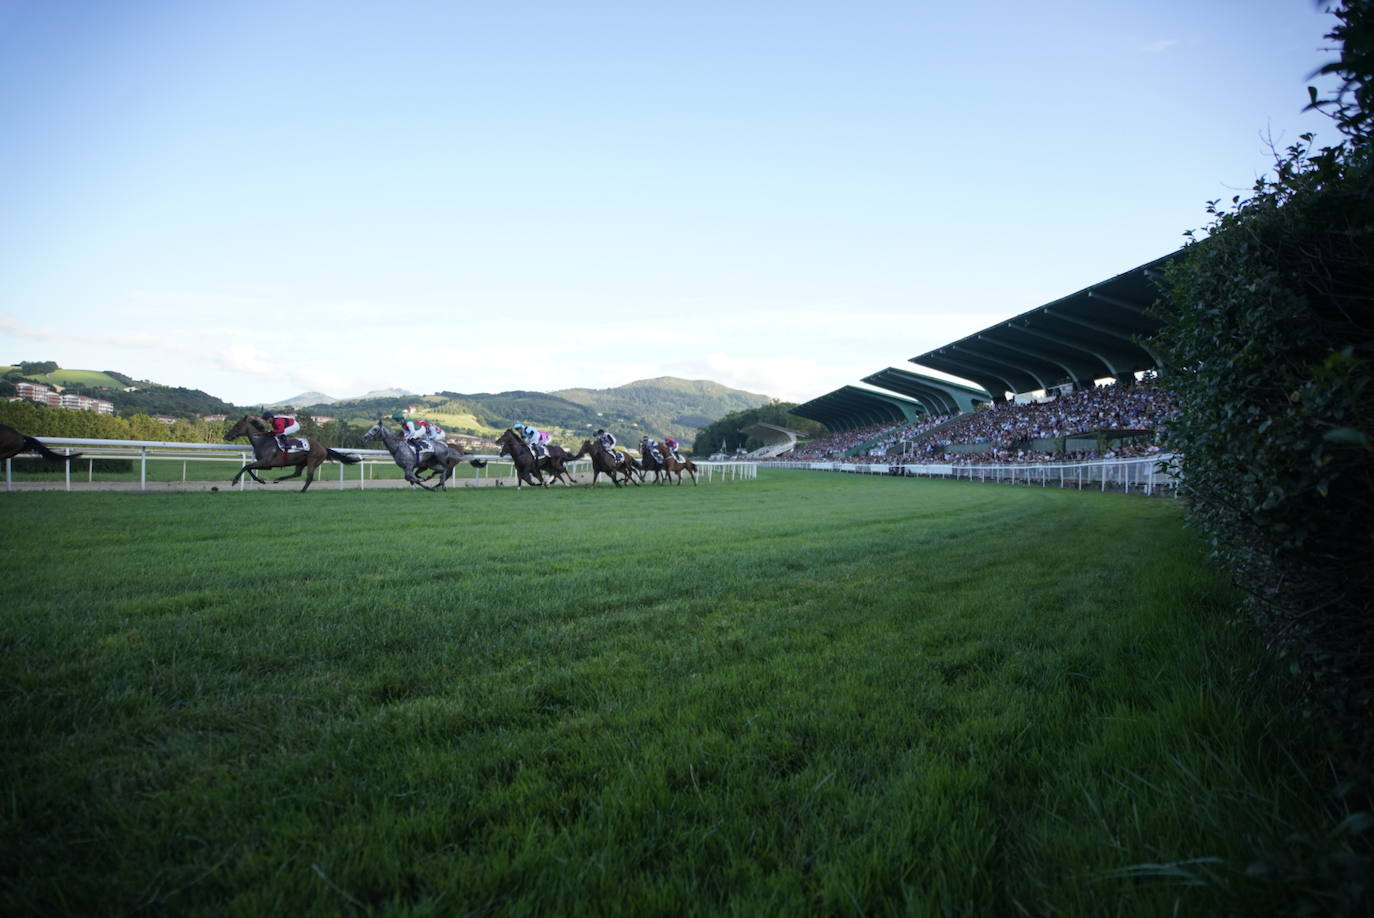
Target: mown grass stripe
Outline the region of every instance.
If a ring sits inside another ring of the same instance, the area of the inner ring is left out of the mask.
[[[383,913],[759,914],[936,912],[1106,914],[1264,910],[1299,894],[1245,873],[1252,859],[1324,819],[1301,759],[1280,754],[1304,735],[1274,688],[1246,678],[1259,651],[1225,621],[1233,596],[1206,568],[1173,503],[1102,494],[804,473],[766,473],[756,482],[692,489],[317,493],[4,495],[7,605],[1,614],[5,821],[0,825],[0,905],[8,912],[333,913],[359,907]]]

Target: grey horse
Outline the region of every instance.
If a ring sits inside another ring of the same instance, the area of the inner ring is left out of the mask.
[[[421,453],[417,462],[416,451],[401,437],[392,435],[380,420],[363,435],[363,441],[380,439],[404,473],[406,481],[430,490],[446,489],[445,484],[452,476],[460,456],[443,441],[431,441],[432,451]],[[439,479],[438,485],[430,486],[418,477],[418,472],[426,469],[432,471]]]

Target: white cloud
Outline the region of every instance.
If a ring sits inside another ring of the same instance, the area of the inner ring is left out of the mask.
[[[1179,41],[1174,39],[1165,39],[1148,43],[1140,48],[1143,52],[1151,54],[1158,54],[1166,52],[1179,44]]]

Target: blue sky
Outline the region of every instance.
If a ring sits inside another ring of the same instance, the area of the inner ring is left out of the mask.
[[[1205,201],[1245,192],[1272,162],[1265,136],[1284,146],[1308,129],[1335,140],[1323,116],[1302,113],[1309,73],[1333,56],[1323,36],[1335,22],[1307,0],[1136,0],[901,3],[498,3],[312,0],[0,0],[0,361],[53,359],[70,368],[111,369],[253,405],[313,388],[341,397],[391,385],[420,392],[605,387],[660,374],[706,379],[801,402],[1179,248],[1183,231],[1205,225]]]

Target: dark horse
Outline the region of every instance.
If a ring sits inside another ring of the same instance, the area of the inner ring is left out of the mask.
[[[654,483],[661,484],[667,478],[663,463],[659,455],[648,447],[647,439],[641,441],[640,446],[639,474],[642,480],[646,473],[652,472],[654,477]]]
[[[403,437],[393,436],[380,421],[363,434],[363,441],[380,439],[404,474],[406,481],[430,490],[446,489],[446,482],[452,477],[459,460],[459,452],[443,442],[431,443],[431,451],[423,451],[417,456],[416,451]],[[433,473],[430,478],[439,477],[438,485],[427,485],[419,475],[421,470],[428,470]]]
[[[62,455],[52,450],[34,438],[23,434],[16,429],[7,425],[0,424],[0,460],[8,459],[22,452],[29,451],[37,452],[44,459],[52,462],[69,461],[76,458],[82,454]]]
[[[540,470],[549,474],[556,480],[561,481],[569,487],[574,483],[572,475],[566,469],[566,463],[574,459],[574,455],[564,448],[555,444],[548,444],[546,448],[547,454],[538,461]]]
[[[245,416],[226,433],[226,439],[231,440],[246,435],[252,445],[256,461],[243,467],[233,478],[231,484],[236,485],[246,471],[255,482],[266,483],[255,474],[255,470],[295,467],[292,474],[273,479],[272,483],[298,477],[306,472],[306,481],[301,491],[306,490],[314,480],[315,470],[328,458],[344,464],[355,464],[361,461],[359,457],[342,453],[327,447],[315,440],[309,441],[309,450],[294,450],[284,453],[278,448],[275,435],[265,429],[260,420],[250,416]]]
[[[677,485],[681,486],[681,473],[687,470],[695,487],[697,483],[695,473],[696,467],[692,460],[677,460],[664,444],[658,444],[659,455],[657,457],[666,476],[676,475]]]
[[[634,479],[627,462],[624,466],[619,462],[614,454],[597,441],[586,439],[573,459],[579,459],[585,455],[591,455],[593,474],[591,485],[595,485],[599,475],[605,473],[616,487],[622,487],[622,481],[616,476],[623,475],[624,481],[638,483]]]
[[[522,482],[535,486],[547,487],[539,468],[539,463],[525,442],[512,429],[508,429],[494,441],[500,446],[500,455],[510,455],[517,475],[517,488],[521,487]]]

